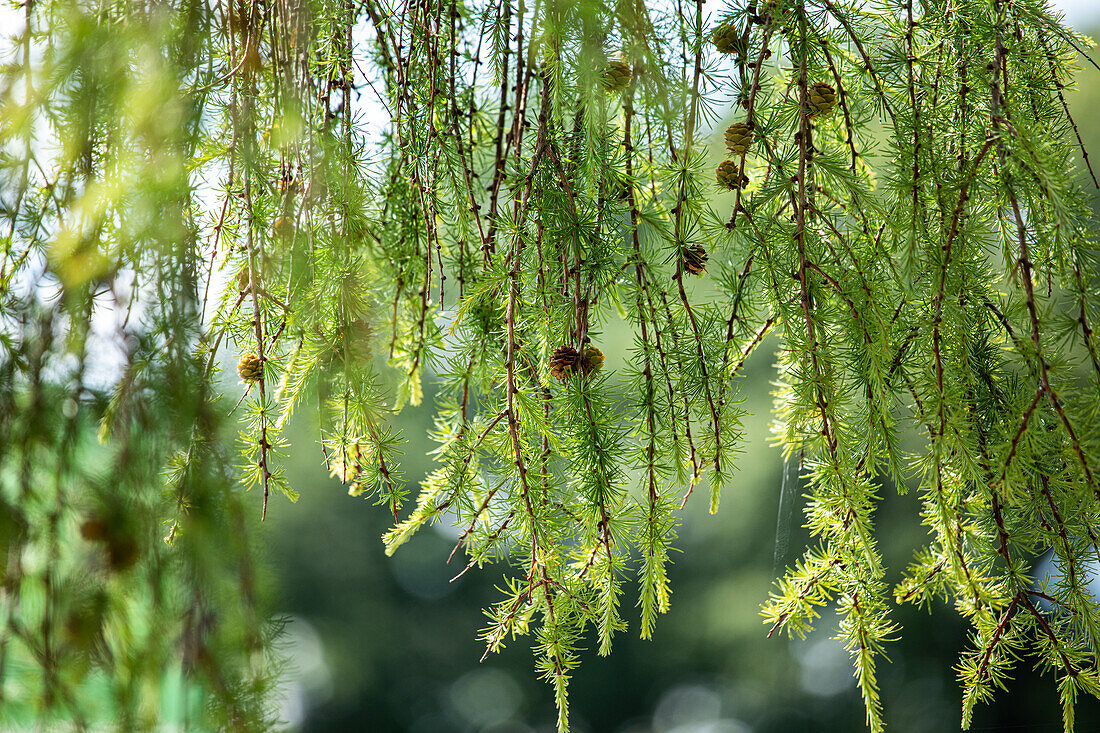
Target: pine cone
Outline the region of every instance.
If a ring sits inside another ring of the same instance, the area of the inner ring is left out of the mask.
[[[248,265],[242,267],[236,278],[237,284],[240,291],[243,292],[249,289],[250,285],[250,275]]]
[[[738,187],[743,188],[747,186],[749,182],[749,178],[745,175],[739,172],[739,166],[737,162],[730,160],[726,160],[721,163],[716,170],[716,175],[719,185],[729,190],[736,190]]]
[[[733,21],[728,21],[717,27],[710,37],[717,51],[723,54],[730,54],[742,57],[746,51],[746,37],[741,34]]]
[[[558,380],[563,382],[581,367],[581,354],[575,349],[568,345],[562,345],[555,350],[551,356],[549,364],[551,375]]]
[[[263,374],[263,364],[259,357],[250,353],[241,357],[238,364],[238,374],[243,381],[250,384],[260,380]]]
[[[82,523],[80,529],[82,537],[90,542],[102,543],[105,547],[110,568],[117,571],[124,570],[135,564],[139,554],[139,547],[132,532],[128,531],[123,521],[117,516],[94,515]]]
[[[587,346],[584,350],[580,366],[582,374],[586,376],[591,373],[598,372],[603,366],[605,358],[601,350],[593,346]]]
[[[824,82],[815,82],[807,91],[807,112],[811,115],[815,116],[820,115],[827,115],[832,112],[836,104],[837,98],[835,90],[831,85]]]
[[[84,521],[80,526],[80,532],[82,537],[90,542],[101,541],[105,540],[107,536],[107,525],[103,520],[97,517],[93,517]]]
[[[753,142],[753,132],[749,125],[740,121],[729,126],[726,131],[724,136],[725,142],[731,154],[738,157],[744,155]]]
[[[691,274],[700,276],[705,272],[708,259],[708,254],[703,246],[699,244],[694,244],[683,247],[681,251],[683,262],[683,268]]]
[[[621,60],[616,60],[610,62],[602,75],[602,81],[605,89],[611,93],[617,93],[626,89],[632,79],[633,73],[632,68],[625,62]]]

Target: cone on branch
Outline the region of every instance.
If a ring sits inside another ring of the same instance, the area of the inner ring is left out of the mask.
[[[251,282],[249,268],[246,264],[238,273],[236,279],[239,291],[243,292],[249,290]]]
[[[681,254],[683,265],[683,269],[693,275],[700,276],[705,272],[708,259],[708,254],[703,246],[699,244],[693,244],[681,247]]]
[[[832,85],[824,82],[816,82],[807,90],[806,101],[806,110],[812,116],[822,116],[830,114],[835,107],[837,99],[836,92]]]
[[[567,345],[562,345],[556,349],[552,354],[549,362],[551,375],[556,379],[563,382],[579,369],[582,356],[574,347]]]
[[[740,172],[739,166],[737,162],[732,160],[727,160],[720,163],[716,170],[716,178],[720,186],[729,190],[735,190],[738,188],[745,188],[751,180],[747,176]]]
[[[238,373],[241,379],[246,383],[250,384],[259,381],[263,375],[263,363],[261,359],[254,354],[249,353],[242,356],[238,363]]]
[[[711,35],[711,41],[719,53],[741,57],[745,55],[748,43],[748,32],[742,33],[732,20],[718,26]]]
[[[605,359],[601,350],[593,346],[584,347],[583,353],[568,345],[562,345],[553,352],[550,359],[550,367],[551,375],[558,380],[564,382],[576,373],[584,377],[602,369]]]
[[[727,129],[724,135],[725,143],[732,156],[739,157],[746,154],[753,141],[753,133],[752,129],[748,124],[741,122],[737,122],[730,125]]]
[[[102,514],[97,513],[80,524],[80,535],[87,541],[101,544],[106,551],[107,560],[111,569],[117,571],[124,570],[135,564],[139,554],[139,546],[131,529],[127,525],[122,516],[114,513]]]
[[[616,93],[621,92],[626,89],[633,77],[633,72],[631,66],[624,61],[620,60],[615,60],[610,62],[602,74],[602,82],[605,90],[611,93]]]
[[[584,349],[581,361],[581,371],[584,376],[600,371],[604,364],[605,358],[601,350],[593,346],[589,346]]]

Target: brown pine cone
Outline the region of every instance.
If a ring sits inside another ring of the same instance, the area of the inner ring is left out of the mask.
[[[719,185],[729,190],[735,190],[738,188],[745,188],[750,181],[747,176],[739,172],[739,166],[737,162],[730,160],[726,160],[721,163],[716,170],[716,177]]]
[[[549,362],[551,375],[558,380],[563,382],[575,373],[581,366],[581,354],[575,349],[568,345],[562,345],[555,350],[551,356]]]
[[[725,142],[732,156],[739,157],[745,155],[753,140],[753,131],[748,124],[741,122],[737,122],[730,125],[727,129],[724,135]]]
[[[94,515],[82,523],[80,529],[82,537],[90,542],[102,543],[107,551],[107,557],[110,568],[116,571],[125,570],[134,564],[138,558],[139,552],[139,546],[133,535],[117,516]]]
[[[238,364],[238,374],[243,381],[250,384],[255,382],[261,379],[263,374],[263,364],[259,357],[250,353],[241,357]]]
[[[837,97],[835,90],[830,84],[823,82],[815,82],[807,91],[806,103],[807,111],[811,116],[826,115],[832,112],[836,105]]]
[[[708,259],[708,254],[703,246],[699,244],[692,244],[682,248],[681,253],[684,269],[691,274],[700,276],[705,272]]]

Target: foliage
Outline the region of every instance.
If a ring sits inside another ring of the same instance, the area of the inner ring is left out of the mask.
[[[28,4],[15,62],[3,74],[3,198],[5,226],[0,274],[0,544],[5,562],[0,639],[0,719],[5,730],[55,726],[63,721],[80,730],[112,723],[127,731],[193,724],[209,729],[265,730],[273,720],[269,693],[278,667],[268,644],[279,625],[265,621],[242,503],[232,481],[221,433],[224,417],[209,379],[212,365],[197,352],[201,331],[203,241],[195,217],[201,209],[190,171],[205,144],[203,98],[193,93],[210,68],[197,43],[211,19],[196,5],[142,12],[60,3],[42,8]]]
[[[62,660],[48,620],[29,632],[29,588],[41,583],[47,608],[76,591],[53,576],[61,560],[24,572],[24,557],[50,550],[90,496],[99,496],[136,528],[168,520],[170,549],[138,542],[139,568],[205,567],[214,577],[181,571],[178,583],[204,589],[248,558],[246,546],[202,565],[194,526],[236,516],[238,496],[223,491],[216,424],[219,353],[239,361],[240,485],[294,498],[282,468],[287,423],[302,404],[315,401],[324,460],[334,476],[393,514],[388,553],[436,521],[457,525],[469,569],[499,560],[511,568],[481,635],[489,655],[520,633],[533,637],[537,671],[554,689],[561,730],[568,729],[568,683],[588,638],[602,655],[628,626],[625,595],[636,578],[639,633],[647,639],[671,600],[667,570],[681,510],[705,476],[711,512],[734,470],[740,436],[739,370],[770,331],[781,336],[774,434],[810,482],[804,516],[815,542],[777,584],[762,612],[771,630],[803,636],[825,606],[834,606],[872,730],[883,726],[875,671],[899,631],[890,604],[948,602],[973,625],[971,645],[958,662],[964,724],[1026,654],[1052,673],[1071,729],[1077,694],[1097,694],[1097,605],[1087,586],[1097,545],[1099,362],[1096,351],[1096,255],[1072,161],[1075,128],[1062,92],[1087,41],[1064,28],[1040,0],[740,2],[709,18],[701,5],[573,2],[257,2],[95,6],[63,1],[26,6],[27,24],[4,82],[4,362],[9,388],[3,497],[13,522],[6,636],[40,650],[45,708],[51,708]],[[437,464],[410,509],[390,413],[421,399],[424,373],[438,375]],[[919,491],[929,539],[893,590],[876,544],[874,514],[883,490]],[[49,388],[69,421],[95,416],[118,477],[95,493],[90,454],[42,403]],[[125,345],[109,402],[83,376],[97,322],[122,313],[106,341]],[[731,158],[714,167],[705,144],[709,126],[731,116]],[[1057,583],[1036,583],[1031,566],[1050,550],[1061,573]],[[52,484],[30,479],[35,450],[57,463]],[[234,701],[220,672],[202,671],[215,700]],[[605,336],[625,326],[634,347],[614,354]],[[248,651],[263,646],[247,603]],[[100,513],[103,534],[108,567],[119,563]],[[230,650],[212,669],[242,669]],[[235,619],[242,609],[220,596],[219,611]],[[157,465],[173,468],[152,491]]]

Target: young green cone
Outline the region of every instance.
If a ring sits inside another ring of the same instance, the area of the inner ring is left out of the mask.
[[[740,172],[738,162],[731,160],[727,160],[720,163],[716,170],[716,177],[720,186],[729,190],[734,190],[747,186],[749,182],[749,178]]]
[[[760,13],[760,17],[766,22],[771,22],[780,25],[784,24],[791,19],[793,12],[792,8],[787,0],[769,0],[764,5]]]
[[[550,360],[550,370],[553,377],[563,382],[575,374],[585,376],[598,371],[602,368],[605,358],[601,350],[593,346],[589,346],[584,349],[583,353],[568,345],[564,345],[557,348],[553,353]]]
[[[626,89],[632,79],[633,73],[630,65],[621,60],[615,60],[610,62],[602,75],[602,81],[605,88],[608,92],[613,93],[621,92]]]
[[[586,376],[591,373],[599,371],[603,366],[605,359],[604,355],[601,350],[593,346],[589,346],[584,349],[580,367],[582,374]]]
[[[250,384],[260,380],[263,374],[263,364],[259,357],[252,353],[241,356],[238,365],[238,374],[243,381]]]
[[[837,97],[835,90],[830,84],[823,82],[815,82],[807,91],[807,110],[811,116],[821,116],[828,115],[835,108]]]
[[[747,43],[747,34],[743,35],[731,20],[718,26],[711,36],[711,40],[715,47],[720,53],[741,56],[745,54]]]
[[[737,122],[729,126],[724,135],[725,143],[732,156],[738,157],[743,156],[751,145],[753,141],[753,134],[752,130],[748,124],[741,122]]]

